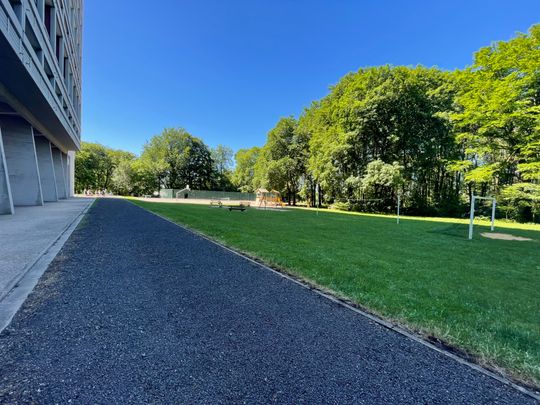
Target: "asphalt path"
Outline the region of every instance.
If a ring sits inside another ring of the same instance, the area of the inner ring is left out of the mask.
[[[148,212],[124,200],[102,199],[95,204],[64,246],[10,325],[0,336],[0,403],[296,403],[413,403],[518,404],[536,402],[519,391],[377,323]],[[225,211],[224,215],[242,215]]]

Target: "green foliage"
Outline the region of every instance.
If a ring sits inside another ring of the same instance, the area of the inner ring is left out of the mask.
[[[182,128],[176,129],[172,128],[163,130],[162,135],[154,136],[144,147],[140,158],[143,163],[144,170],[146,170],[154,176],[156,185],[165,188],[174,188],[181,189],[189,185],[192,189],[210,190],[214,184],[214,164],[209,149],[200,139],[193,136]]]
[[[311,134],[309,168],[311,175],[321,184],[327,200],[350,197],[347,193],[350,189],[346,183],[352,177],[362,178],[365,174],[369,163],[377,160],[389,164],[399,162],[411,195],[415,198],[414,205],[437,204],[448,198],[455,198],[456,191],[450,185],[454,176],[446,169],[446,159],[459,157],[459,150],[455,144],[452,132],[445,113],[452,108],[452,102],[455,91],[451,74],[434,69],[383,66],[374,68],[362,69],[356,73],[347,75],[332,89],[330,94],[319,102],[312,105],[299,120]],[[425,189],[434,190],[430,196]]]
[[[478,51],[475,56],[474,65],[457,75],[460,89],[455,101],[460,109],[450,116],[458,132],[457,140],[462,146],[468,158],[473,162],[474,168],[466,177],[466,181],[483,184],[482,192],[490,191],[494,194],[500,193],[502,187],[524,180],[540,180],[540,25],[532,26],[528,34],[520,34],[515,38],[506,42],[501,41]]]
[[[211,152],[201,140],[189,134],[183,129],[165,129],[162,134],[153,137],[143,148],[143,152],[138,159],[133,153],[109,149],[101,145],[84,143],[76,159],[76,191],[81,192],[85,189],[98,190],[106,189],[114,193],[124,195],[140,195],[151,194],[162,188],[183,188],[188,184],[191,188],[200,190],[215,189],[229,190],[234,189],[229,179],[231,174],[232,150],[223,146],[219,146]],[[212,159],[212,152],[216,159]]]
[[[255,188],[261,188],[274,189],[280,192],[287,197],[288,203],[295,205],[297,196],[300,189],[300,183],[305,172],[308,155],[308,137],[306,133],[298,130],[298,123],[293,117],[281,118],[277,124],[268,134],[267,142],[261,150],[260,154],[254,167],[254,177],[253,184]]]
[[[351,203],[344,201],[337,201],[339,202],[335,202],[332,204],[330,206],[331,209],[342,211],[350,211],[351,209]]]
[[[498,42],[477,52],[473,66],[462,71],[446,72],[436,68],[391,66],[365,68],[345,76],[331,89],[328,95],[305,110],[297,122],[292,117],[280,120],[271,131],[256,163],[251,182],[244,178],[242,183],[257,187],[276,188],[294,202],[297,195],[313,206],[317,189],[326,203],[374,198],[382,199],[385,206],[395,205],[396,194],[400,194],[405,211],[418,214],[457,215],[466,212],[471,193],[498,197],[504,188],[516,183],[540,184],[540,24],[506,42]],[[388,175],[392,165],[399,173],[399,184],[388,185]],[[366,210],[367,206],[351,203],[349,209]],[[515,219],[525,216],[511,214]]]
[[[343,77],[324,98],[311,104],[297,119],[290,117],[280,119],[268,133],[265,145],[261,148],[242,149],[235,155],[236,167],[232,170],[232,150],[221,145],[211,150],[199,139],[180,129],[168,129],[148,142],[140,158],[116,156],[122,152],[109,150],[100,145],[87,145],[79,152],[76,175],[78,188],[113,188],[123,193],[134,194],[164,188],[182,188],[189,184],[192,188],[253,191],[260,187],[277,190],[293,205],[300,197],[309,205],[347,201],[350,210],[381,211],[383,207],[395,207],[396,195],[400,195],[404,213],[429,215],[461,215],[467,211],[471,194],[496,197],[502,201],[501,209],[509,218],[530,221],[539,218],[532,191],[540,182],[540,25],[534,25],[529,32],[478,50],[470,68],[450,72],[425,67],[385,66],[364,68]],[[382,200],[380,205],[357,203],[365,199]],[[513,198],[520,189],[521,198]]]
[[[235,156],[235,168],[232,177],[232,182],[237,188],[239,190],[243,192],[254,192],[256,188],[253,184],[255,173],[255,165],[259,157],[261,149],[258,147],[253,147],[248,149],[240,149]]]
[[[119,161],[113,172],[112,179],[113,188],[116,193],[123,195],[133,195],[133,177],[134,179],[133,161],[126,159]]]
[[[507,215],[520,220],[523,222],[540,222],[540,184],[528,183],[517,183],[503,188],[501,195],[502,201],[501,201],[505,208]]]
[[[213,161],[215,177],[215,188],[224,191],[237,191],[232,181],[232,177],[233,159],[234,153],[232,149],[223,145],[219,145],[215,148],[210,148],[211,156]]]
[[[111,149],[99,144],[83,142],[81,146],[81,150],[77,153],[75,163],[75,189],[79,194],[85,190],[109,190],[114,187],[113,182],[113,173],[121,161],[134,159],[136,156],[129,152]]]
[[[393,195],[396,193],[397,189],[403,182],[402,172],[403,167],[396,162],[392,164],[386,164],[380,160],[376,160],[371,162],[367,165],[366,172],[361,181],[362,189],[372,197],[381,197],[389,195],[387,194]]]

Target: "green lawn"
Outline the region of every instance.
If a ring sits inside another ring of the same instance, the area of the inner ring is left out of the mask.
[[[513,376],[540,386],[540,226],[503,224],[498,231],[534,239],[526,242],[494,240],[483,238],[478,234],[489,229],[484,226],[476,226],[474,240],[468,241],[466,221],[445,219],[405,218],[398,226],[392,217],[331,212],[296,209],[280,212],[251,209],[245,212],[233,211],[199,205],[152,203],[132,200],[138,205],[205,234],[212,238],[333,291],[389,319],[395,320],[420,333],[435,336],[474,355],[481,363],[506,369]]]

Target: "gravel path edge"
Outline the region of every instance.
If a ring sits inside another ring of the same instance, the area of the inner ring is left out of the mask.
[[[244,252],[237,250],[214,239],[201,232],[174,221],[164,216],[144,208],[138,205],[129,199],[124,199],[135,206],[172,224],[225,250],[238,256],[247,261],[290,281],[362,316],[386,328],[402,335],[410,339],[442,354],[451,359],[517,390],[526,395],[540,402],[540,392],[532,387],[526,387],[515,382],[503,375],[482,366],[460,356],[455,353],[445,349],[442,345],[438,346],[427,340],[421,335],[416,334],[404,328],[366,311],[347,302],[337,296],[327,292],[323,291],[318,287],[307,280],[296,277],[278,268],[274,268],[255,257],[251,257]]]

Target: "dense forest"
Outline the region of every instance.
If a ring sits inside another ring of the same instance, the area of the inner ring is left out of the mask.
[[[449,71],[424,67],[386,66],[363,68],[342,78],[323,99],[313,102],[300,116],[282,118],[268,133],[265,146],[239,150],[235,155],[225,145],[213,149],[182,129],[168,129],[145,144],[141,157],[95,144],[84,144],[76,160],[76,189],[107,189],[119,194],[142,195],[164,188],[182,188],[253,191],[260,187],[280,191],[289,204],[330,205],[340,209],[384,212],[394,209],[399,195],[406,213],[424,215],[463,215],[467,210],[471,194],[498,197],[498,215],[521,221],[540,222],[540,24],[508,41],[495,43],[478,51],[471,66],[463,70]]]

